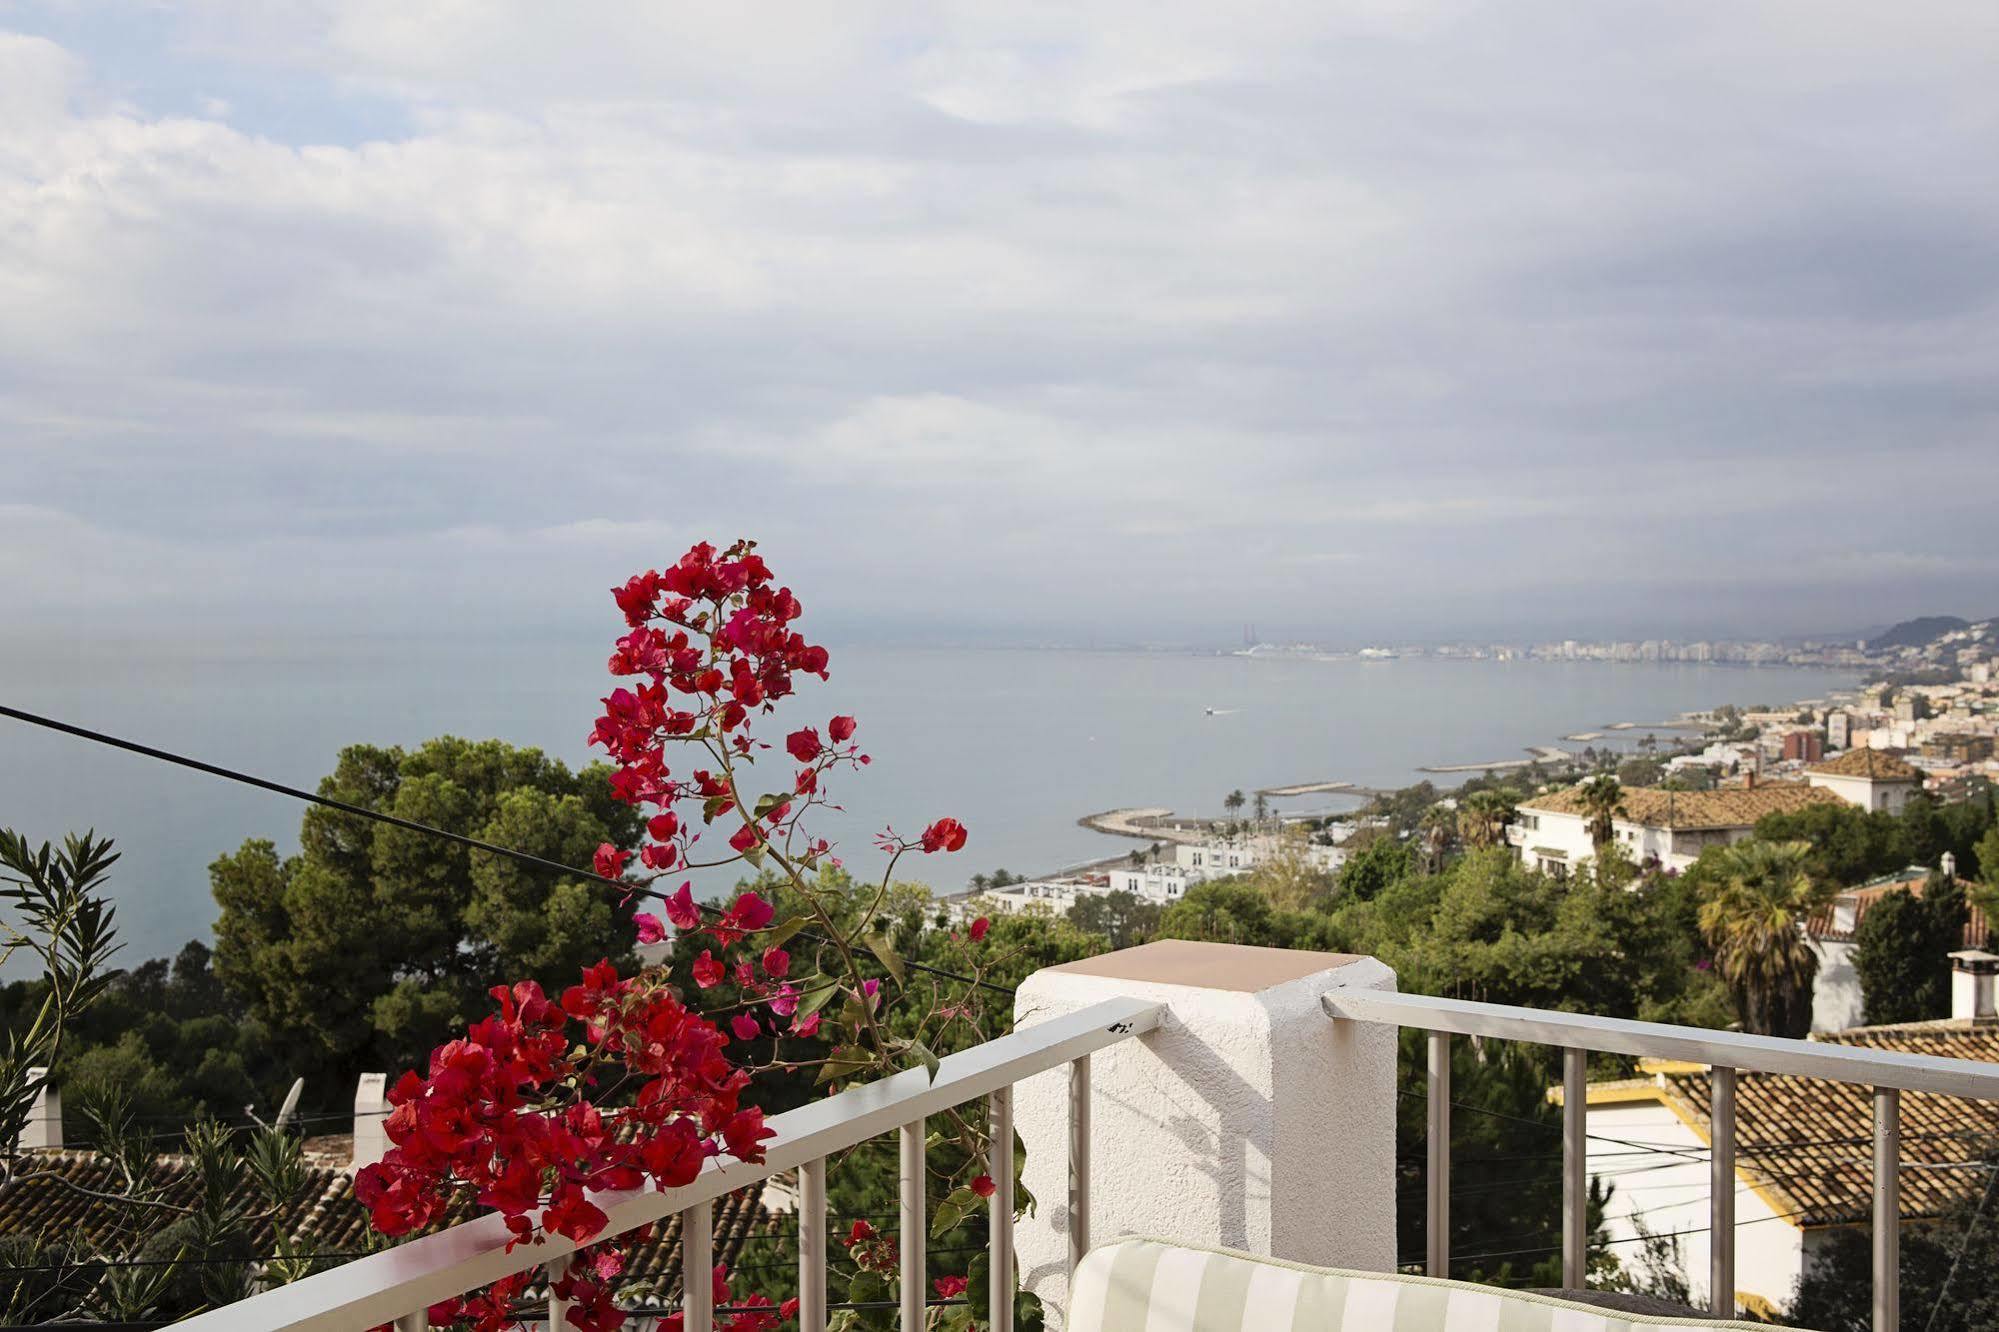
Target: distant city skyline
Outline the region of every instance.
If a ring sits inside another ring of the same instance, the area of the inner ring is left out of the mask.
[[[1858,3],[1463,6],[1450,0],[1226,10],[1191,3],[690,10],[637,3],[415,7],[370,0],[0,3],[0,636],[122,625],[151,635],[305,631],[571,635],[611,621],[602,588],[701,539],[756,535],[827,637],[980,642],[1234,642],[1239,624],[1329,641],[1818,635],[1934,611],[1994,613],[1999,316],[1999,33],[1983,0],[1898,11]]]

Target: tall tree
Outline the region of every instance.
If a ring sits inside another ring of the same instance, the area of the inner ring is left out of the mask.
[[[1231,819],[1235,819],[1246,803],[1246,799],[1241,789],[1235,789],[1230,792],[1224,800],[1225,809]]]
[[[534,977],[552,985],[600,958],[625,955],[636,940],[629,917],[604,886],[533,869],[431,836],[316,806],[304,814],[299,855],[282,860],[268,841],[251,841],[211,866],[212,889],[221,910],[216,929],[215,971],[270,1030],[287,1033],[297,1072],[331,1074],[313,1081],[316,1095],[333,1095],[355,1072],[407,1066],[449,1031],[483,1012],[485,990],[495,975]],[[348,748],[319,788],[322,794],[567,864],[588,867],[600,842],[632,847],[640,833],[636,811],[611,799],[606,771],[599,765],[576,774],[537,750],[444,737],[410,750],[362,745]]]
[[[1855,969],[1862,988],[1865,1021],[1871,1025],[1920,1021],[1950,1016],[1950,952],[1962,947],[1964,926],[1968,912],[1965,894],[1954,881],[1932,875],[1921,897],[1905,891],[1887,894],[1867,911],[1856,930]]]
[[[1503,841],[1506,827],[1516,817],[1515,801],[1505,791],[1488,789],[1471,793],[1460,804],[1458,814],[1458,836],[1470,849],[1483,849],[1498,845]]]
[[[1803,926],[1810,913],[1829,900],[1830,886],[1822,886],[1810,872],[1811,847],[1804,842],[1768,842],[1752,839],[1715,851],[1699,908],[1699,925],[1715,956],[1717,970],[1734,995],[1741,1020],[1750,1032],[1801,1038],[1810,1028],[1812,985],[1818,961],[1806,943]]]
[[[1606,774],[1593,777],[1581,785],[1579,795],[1586,818],[1586,824],[1594,849],[1599,853],[1615,838],[1614,822],[1616,818],[1624,815],[1623,788],[1615,776]]]

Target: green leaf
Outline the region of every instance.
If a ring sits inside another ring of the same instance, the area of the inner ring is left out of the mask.
[[[803,1018],[820,1009],[841,992],[837,984],[828,981],[815,989],[810,988],[801,1000],[797,1012],[797,1018]]]
[[[753,807],[756,818],[760,820],[772,810],[790,801],[792,797],[775,793],[767,793],[758,797]]]
[[[983,1200],[968,1187],[960,1187],[938,1203],[932,1215],[930,1234],[932,1238],[936,1238],[954,1229],[968,1217],[976,1214]]]
[[[868,1067],[870,1061],[858,1051],[842,1049],[834,1052],[820,1069],[814,1084],[819,1085],[850,1076]]]
[[[940,1071],[940,1059],[923,1041],[913,1039],[910,1043],[910,1052],[916,1055],[928,1072],[930,1081],[934,1083]]]
[[[894,950],[889,941],[879,933],[867,935],[864,941],[872,953],[881,963],[899,985],[904,983],[906,973],[903,960]]]
[[[773,927],[765,940],[765,947],[781,947],[802,930],[809,922],[809,917],[801,914],[790,918]]]

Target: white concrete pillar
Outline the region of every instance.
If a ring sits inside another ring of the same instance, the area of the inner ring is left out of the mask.
[[[1396,989],[1393,971],[1368,957],[1183,941],[1160,942],[1036,972],[1017,991],[1015,1011],[1019,1029],[1118,996],[1158,1000],[1169,1008],[1160,1029],[1092,1055],[1093,1118],[1090,1240],[1099,1245],[1128,1234],[1309,1262],[1387,1272],[1395,1263],[1396,1030],[1331,1020],[1319,1006],[1319,995],[1336,988]],[[1025,1182],[1038,1207],[1017,1229],[1022,1283],[1044,1301],[1051,1331],[1063,1328],[1067,1302],[1069,1076],[1062,1068],[1025,1081],[1015,1091],[1016,1124],[1026,1149]]]
[[[386,1100],[386,1075],[382,1073],[364,1073],[358,1078],[354,1104],[353,1135],[353,1156],[350,1165],[350,1172],[382,1160],[389,1146],[385,1125],[386,1118],[390,1108]]]
[[[18,1147],[22,1150],[63,1148],[64,1143],[60,1089],[50,1082],[44,1082],[39,1090],[19,1138]],[[48,1069],[34,1066],[26,1071],[29,1079],[46,1077]]]

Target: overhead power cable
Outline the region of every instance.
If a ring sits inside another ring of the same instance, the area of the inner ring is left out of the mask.
[[[630,881],[598,875],[593,869],[583,869],[477,838],[274,781],[256,775],[2,704],[0,716],[260,789],[358,817],[443,839],[466,847],[544,870],[613,887],[627,893],[658,899],[666,895]],[[962,975],[909,958],[900,959],[907,969],[1012,996],[1014,988]],[[799,938],[830,946],[833,942],[812,931],[800,931]],[[704,914],[720,916],[724,909],[711,903],[695,903]]]

